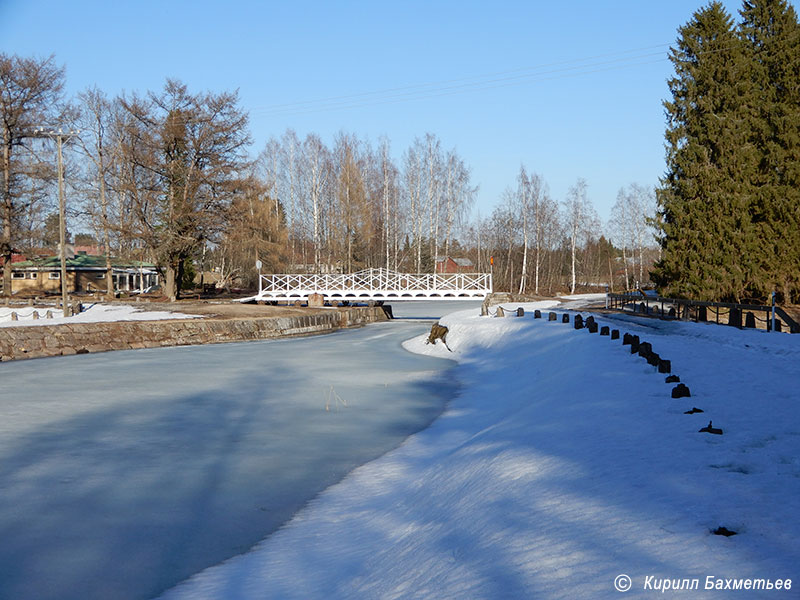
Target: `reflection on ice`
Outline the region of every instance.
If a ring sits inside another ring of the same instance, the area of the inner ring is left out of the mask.
[[[405,437],[425,426],[439,413],[456,388],[445,374],[451,362],[410,354],[401,348],[402,341],[425,331],[425,323],[395,322],[313,338],[75,356],[2,364],[5,385],[0,394],[0,598],[149,598],[204,568],[247,550],[291,517],[303,504],[354,468],[398,445]],[[341,399],[334,410],[326,410],[332,388]]]

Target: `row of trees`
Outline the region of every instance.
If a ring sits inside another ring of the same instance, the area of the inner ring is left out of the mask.
[[[663,253],[653,277],[667,294],[706,300],[763,301],[776,289],[786,302],[800,302],[800,84],[800,28],[796,11],[784,0],[744,0],[738,25],[717,1],[695,12],[689,23],[679,29],[679,38],[670,55],[676,74],[669,82],[671,99],[665,103],[668,120],[666,135],[668,169],[658,192],[659,216],[658,227]]]
[[[651,223],[655,214],[655,200],[653,191],[635,183],[620,190],[608,223],[603,226],[589,197],[587,181],[579,178],[560,203],[550,195],[546,182],[539,174],[529,172],[523,164],[519,171],[515,188],[508,188],[489,217],[476,219],[466,230],[463,239],[466,250],[483,271],[493,270],[496,289],[512,291],[522,294],[549,295],[566,290],[574,294],[578,289],[621,290],[640,287],[649,283],[649,270],[657,256]]]
[[[402,164],[398,165],[392,158],[390,141],[384,138],[375,146],[352,135],[341,133],[336,136],[330,149],[317,134],[309,134],[301,141],[293,130],[289,130],[278,139],[270,139],[257,162],[258,172],[272,198],[281,199],[285,211],[291,264],[316,271],[334,268],[350,272],[356,267],[383,267],[391,269],[431,270],[431,257],[448,253],[459,228],[470,209],[475,191],[470,182],[470,171],[455,150],[443,151],[441,141],[431,133],[415,140],[404,154]]]
[[[626,286],[647,279],[649,192],[636,185],[620,192],[612,225],[603,237],[584,182],[579,180],[560,204],[551,198],[543,178],[521,167],[515,188],[508,189],[489,219],[468,220],[476,191],[464,160],[431,133],[416,139],[396,162],[388,138],[375,143],[341,132],[328,147],[316,133],[301,139],[291,130],[269,141],[256,159],[251,158],[247,113],[240,108],[236,93],[192,93],[180,81],[168,80],[161,91],[108,97],[99,89],[89,89],[69,103],[63,96],[64,72],[51,58],[40,60],[0,55],[0,110],[3,128],[3,183],[0,248],[5,267],[4,292],[9,294],[11,253],[53,242],[56,219],[52,212],[54,178],[52,153],[38,137],[39,126],[80,130],[66,153],[74,222],[81,223],[114,256],[155,261],[165,273],[165,294],[177,298],[188,270],[218,270],[224,281],[251,287],[257,284],[256,261],[264,271],[349,271],[371,267],[431,273],[435,256],[470,256],[478,270],[495,272],[496,288],[537,294],[597,283]]]

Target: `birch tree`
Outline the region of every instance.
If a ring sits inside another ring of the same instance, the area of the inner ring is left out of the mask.
[[[570,294],[574,294],[577,286],[577,259],[578,249],[598,227],[596,213],[587,195],[587,182],[580,177],[569,191],[563,205],[564,213],[564,221],[567,231],[570,254]]]
[[[106,295],[113,298],[114,292],[111,259],[111,242],[107,188],[107,181],[110,175],[114,156],[113,147],[109,142],[109,130],[112,124],[112,103],[105,94],[95,87],[82,92],[79,96],[81,111],[80,127],[83,133],[80,139],[80,146],[86,159],[90,163],[92,172],[89,176],[91,182],[90,189],[90,196],[94,196],[99,204],[99,210],[90,210],[94,217],[99,220],[99,229],[105,250],[106,286]]]

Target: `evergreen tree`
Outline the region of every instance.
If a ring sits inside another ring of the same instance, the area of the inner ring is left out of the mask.
[[[784,301],[798,301],[800,289],[800,27],[796,11],[784,0],[745,0],[741,12],[742,22],[739,29],[752,68],[750,72],[754,93],[750,121],[752,125],[752,142],[760,151],[757,173],[753,180],[753,217],[762,243],[760,247],[761,276],[754,284],[759,296],[766,297],[774,288],[781,292]]]
[[[743,43],[736,33],[732,19],[719,2],[713,2],[706,7],[697,11],[686,25],[680,28],[676,47],[671,49],[670,59],[675,67],[675,76],[668,81],[672,99],[664,103],[668,121],[666,136],[668,169],[657,195],[659,210],[657,224],[663,249],[662,258],[656,265],[652,277],[665,294],[708,300],[737,300],[744,297],[756,267],[747,250],[757,245],[750,217],[750,198],[747,187],[741,184],[753,174],[759,154],[748,143],[747,108],[751,94]]]

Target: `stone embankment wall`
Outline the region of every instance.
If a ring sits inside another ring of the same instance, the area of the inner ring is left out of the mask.
[[[332,310],[302,316],[222,319],[195,319],[85,323],[0,328],[0,360],[5,361],[19,359],[145,348],[259,340],[290,336],[320,333],[389,320],[381,307],[367,307]]]

